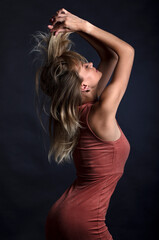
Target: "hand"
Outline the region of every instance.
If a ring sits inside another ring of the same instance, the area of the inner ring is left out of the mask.
[[[53,25],[48,25],[48,27],[50,30],[50,32],[55,32],[55,36],[56,35],[60,32],[72,32],[81,31],[86,21],[72,14],[65,9],[63,8],[56,12],[56,15],[51,18],[50,21],[52,24]]]

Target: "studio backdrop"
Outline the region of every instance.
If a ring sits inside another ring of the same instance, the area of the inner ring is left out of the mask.
[[[52,163],[48,163],[49,135],[41,127],[36,111],[35,100],[35,76],[36,66],[34,62],[34,55],[29,53],[35,44],[32,35],[37,31],[47,32],[50,17],[63,7],[72,13],[117,36],[132,45],[135,50],[135,58],[127,90],[119,106],[116,117],[131,145],[131,151],[125,167],[124,174],[111,198],[110,204],[107,215],[107,224],[114,240],[142,240],[157,239],[158,203],[158,191],[159,181],[158,177],[159,163],[158,159],[159,137],[159,122],[158,99],[159,83],[158,78],[159,54],[158,7],[157,1],[137,0],[132,1],[120,0],[106,1],[98,0],[86,0],[74,1],[70,0],[52,1],[0,0],[0,7],[0,116],[0,240],[45,240],[44,226],[49,209],[76,177],[75,166],[70,163],[57,166],[52,158]],[[99,58],[94,49],[76,33],[72,33],[70,38],[75,42],[74,49],[83,55],[97,67]],[[47,128],[48,116],[42,113],[42,120]]]

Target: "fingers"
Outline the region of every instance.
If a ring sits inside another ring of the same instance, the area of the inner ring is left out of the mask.
[[[51,23],[53,23],[55,19],[54,16],[50,18],[49,21]]]
[[[58,33],[63,32],[69,32],[71,30],[67,29],[60,29],[57,31],[55,31],[55,36],[59,35],[58,34]]]
[[[49,22],[53,24],[57,19],[57,18],[62,17],[63,17],[63,15],[60,15],[56,16],[52,16],[49,20]]]
[[[62,8],[63,9],[58,10],[55,15],[54,15],[50,18],[50,22],[52,22],[58,17],[62,17],[68,13],[69,13],[66,9]]]
[[[48,27],[50,30],[50,32],[56,31],[56,36],[58,33],[59,32],[64,31],[68,31],[68,30],[65,26],[66,14],[67,16],[68,11],[65,9],[63,8],[59,10],[55,13],[57,14],[53,16],[49,19],[49,22],[52,23],[48,25]]]
[[[69,12],[65,9],[63,8],[58,11],[56,12],[60,13],[64,13],[64,14]]]
[[[71,32],[68,28],[64,28],[62,29],[54,30],[54,29],[49,32],[53,33],[53,35],[57,36],[58,34],[63,32],[63,33],[67,32]]]
[[[49,30],[50,29],[53,29],[53,26],[52,25],[48,25]]]
[[[56,12],[56,16],[59,16],[61,14],[67,14],[69,12],[65,9],[63,8],[61,9]]]
[[[59,16],[52,18],[54,17],[50,18],[50,22],[52,25],[53,26],[57,25],[59,23],[65,22],[66,18],[66,17],[63,16],[65,15],[59,15]],[[52,28],[51,25],[48,25],[49,28]]]
[[[48,25],[48,27],[51,31],[54,27],[54,30],[57,30],[58,28],[65,27],[65,20],[66,18],[62,16],[62,18],[60,15],[59,17],[55,17],[57,18],[52,22],[52,25]]]
[[[54,25],[58,22],[64,22],[66,18],[67,17],[59,16],[57,17],[56,17],[54,21],[51,23]]]
[[[49,25],[48,26],[49,30],[50,28],[50,32],[59,32],[64,31],[64,32],[69,30],[70,29],[66,27],[64,22],[57,22],[55,26]]]

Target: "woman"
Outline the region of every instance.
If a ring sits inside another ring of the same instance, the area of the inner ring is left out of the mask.
[[[44,47],[47,53],[45,61],[37,75],[36,84],[40,78],[40,85],[42,89],[51,98],[49,131],[51,139],[51,145],[49,155],[49,160],[53,153],[57,163],[61,163],[72,155],[75,165],[77,178],[53,205],[48,214],[45,227],[46,235],[46,240],[109,240],[113,239],[105,223],[105,217],[109,204],[110,198],[113,193],[117,183],[123,174],[125,163],[128,158],[130,151],[130,145],[127,139],[116,120],[116,113],[120,102],[126,90],[133,64],[134,58],[134,48],[127,43],[112,34],[97,27],[89,22],[74,15],[63,8],[56,12],[56,15],[51,18],[49,27],[50,35],[43,36],[43,40],[48,43]],[[92,45],[97,52],[100,58],[100,63],[97,69],[93,67],[93,63],[87,61],[84,57],[77,53],[70,50],[71,40],[67,37],[74,32],[78,33]],[[111,76],[112,74],[112,80],[108,86],[106,86]],[[51,127],[52,119],[54,124],[53,132]]]

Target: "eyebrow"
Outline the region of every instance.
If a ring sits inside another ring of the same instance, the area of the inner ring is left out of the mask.
[[[88,62],[81,62],[82,66],[85,64],[88,64]]]
[[[90,62],[85,62],[81,61],[81,64],[83,68],[84,64],[88,64]]]

